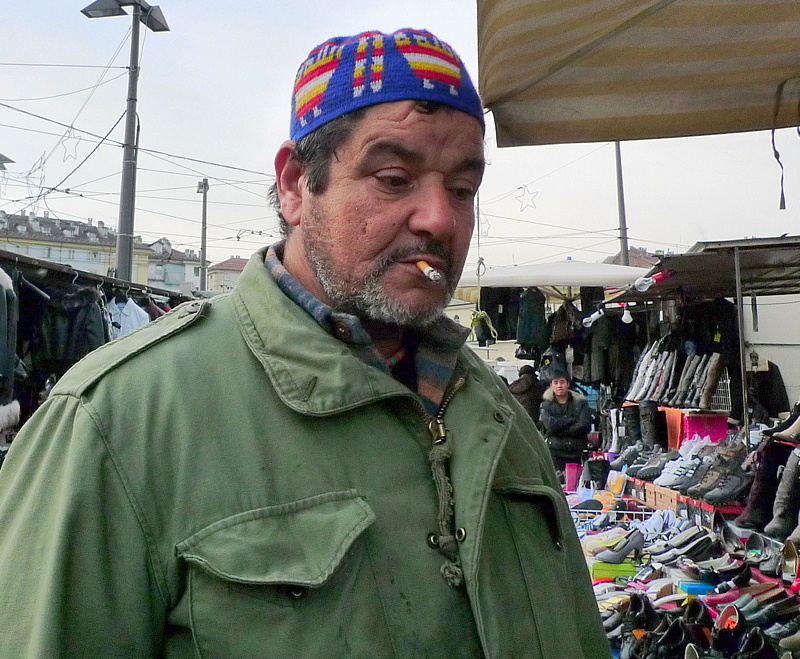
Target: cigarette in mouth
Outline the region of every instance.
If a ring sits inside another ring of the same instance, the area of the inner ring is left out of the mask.
[[[441,281],[443,277],[443,273],[439,270],[432,267],[425,261],[419,261],[415,263],[417,266],[429,280],[433,282],[437,282]]]

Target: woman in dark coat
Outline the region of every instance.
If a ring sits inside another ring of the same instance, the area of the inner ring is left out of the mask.
[[[581,463],[582,453],[588,449],[588,434],[591,428],[591,414],[586,397],[570,389],[570,378],[566,372],[553,369],[550,386],[544,394],[540,409],[540,420],[556,469],[564,472],[566,463],[573,462]]]

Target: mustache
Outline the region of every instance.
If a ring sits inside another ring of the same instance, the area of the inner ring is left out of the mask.
[[[388,270],[390,266],[396,263],[407,260],[411,257],[421,254],[427,254],[435,256],[441,259],[445,264],[446,275],[448,279],[452,276],[453,267],[451,254],[447,248],[436,240],[428,239],[418,244],[399,247],[394,248],[390,251],[381,255],[377,261],[373,274],[379,276],[383,274]]]

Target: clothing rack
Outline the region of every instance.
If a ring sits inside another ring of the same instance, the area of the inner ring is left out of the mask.
[[[112,294],[114,289],[122,289],[128,294],[145,296],[152,295],[169,298],[171,307],[194,298],[194,296],[111,277],[75,269],[67,265],[23,255],[0,249],[0,267],[10,275],[15,270],[19,270],[31,283],[57,287],[73,285],[101,287],[105,294]]]

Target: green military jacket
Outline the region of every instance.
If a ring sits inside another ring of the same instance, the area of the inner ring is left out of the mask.
[[[0,656],[5,657],[480,657],[571,659],[609,657],[579,544],[546,448],[532,423],[498,379],[467,347],[461,351],[457,375],[465,380],[442,414],[454,447],[450,467],[465,586],[454,589],[439,575],[443,557],[427,540],[436,529],[437,497],[427,457],[432,439],[420,400],[402,384],[360,360],[283,294],[255,254],[232,294],[186,304],[152,323],[91,353],[60,380],[48,400],[17,435],[0,475]]]

